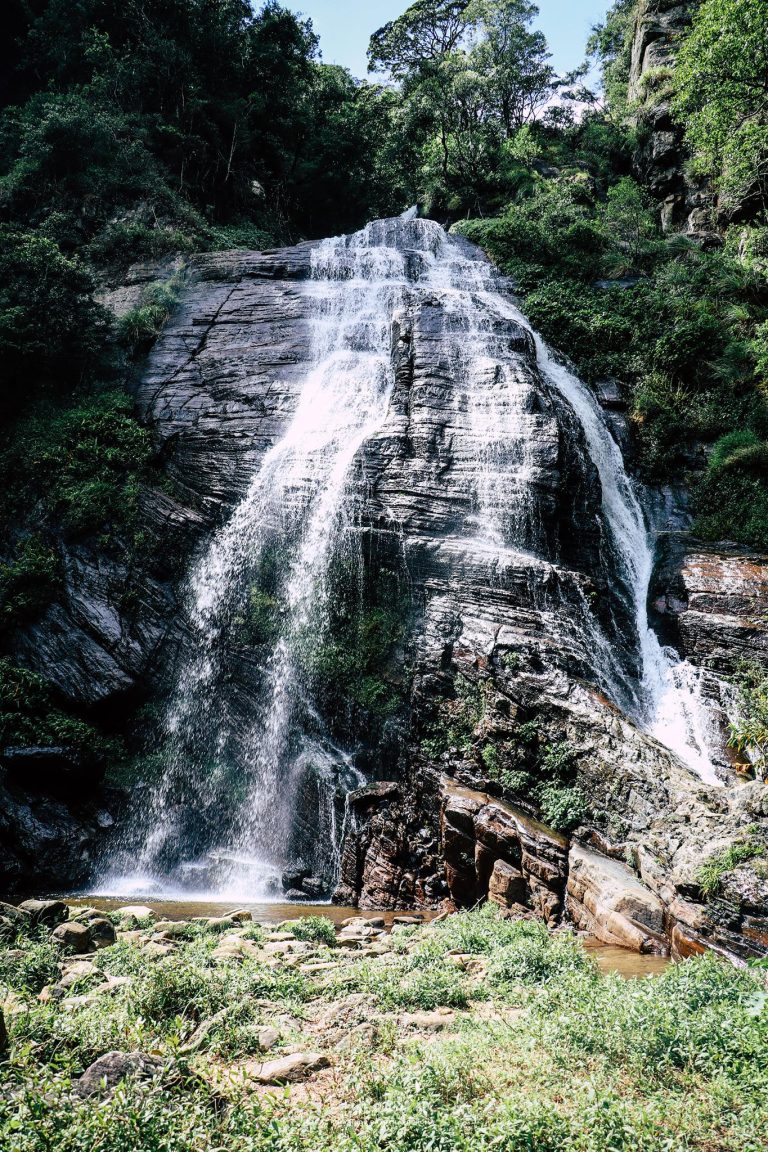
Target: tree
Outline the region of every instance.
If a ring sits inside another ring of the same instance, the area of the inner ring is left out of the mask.
[[[768,3],[764,0],[704,0],[694,19],[690,33],[682,43],[678,56],[674,110],[686,129],[686,139],[699,172],[713,177],[721,196],[721,204],[734,210],[750,199],[765,207],[768,202]]]
[[[381,70],[390,72],[395,78],[401,79],[431,63],[435,63],[456,49],[465,35],[470,23],[467,13],[471,5],[470,0],[416,0],[403,15],[385,25],[371,36],[368,52],[369,71]]]
[[[557,87],[543,35],[529,28],[539,9],[527,0],[470,0],[466,3],[444,0],[418,0],[400,17],[373,35],[369,51],[370,68],[387,68],[394,78],[401,81],[404,104],[419,111],[411,120],[422,130],[418,145],[421,155],[419,199],[426,201],[434,213],[478,211],[499,193],[500,180],[511,155],[504,145],[541,110]]]
[[[550,64],[545,36],[539,31],[530,31],[529,26],[538,13],[538,8],[527,0],[474,0],[469,12],[479,40],[472,52],[473,63],[477,71],[486,76],[494,113],[500,121],[506,137],[511,137],[525,124],[529,123],[551,97],[556,86],[556,77]]]

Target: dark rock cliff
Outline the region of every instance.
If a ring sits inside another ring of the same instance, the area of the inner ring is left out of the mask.
[[[648,950],[694,951],[707,945],[744,956],[768,950],[768,909],[757,882],[707,905],[695,878],[701,861],[768,817],[766,788],[730,774],[725,788],[706,787],[594,687],[595,633],[585,629],[585,604],[591,604],[626,676],[633,674],[632,621],[621,589],[610,579],[609,546],[600,528],[600,484],[572,410],[538,371],[529,334],[516,320],[495,323],[492,358],[473,369],[499,382],[498,415],[524,421],[526,456],[510,459],[499,510],[511,516],[527,550],[490,551],[470,529],[478,510],[472,494],[486,449],[445,346],[456,320],[438,293],[393,317],[392,344],[396,382],[386,422],[358,454],[352,469],[363,554],[380,566],[406,570],[413,609],[408,647],[412,696],[386,753],[366,745],[366,717],[358,717],[349,736],[374,782],[348,796],[337,899],[375,907],[451,902],[462,906],[487,896],[508,907],[521,905],[553,923],[565,915],[610,939]],[[163,696],[169,667],[186,634],[180,589],[188,559],[243,496],[249,479],[292,415],[309,354],[307,300],[301,284],[310,274],[310,244],[272,254],[225,253],[193,259],[188,287],[137,383],[136,404],[156,438],[168,485],[144,494],[145,529],[157,544],[151,563],[131,567],[83,548],[67,556],[65,595],[18,643],[17,656],[77,701],[117,712],[132,695]],[[764,653],[766,595],[762,558],[683,547],[678,541],[658,579],[657,611],[691,661],[721,673],[741,649]],[[571,787],[586,799],[563,835],[541,825],[539,801],[525,792],[543,750],[567,746]],[[242,645],[232,665],[232,707],[246,709],[253,671]],[[60,814],[61,839],[83,840],[80,864],[94,858],[88,835],[66,831],[67,814]],[[61,884],[83,877],[71,862],[59,874]],[[297,814],[302,836],[312,835],[310,816]],[[108,824],[97,805],[87,820]],[[518,499],[523,468],[527,479],[526,500]]]

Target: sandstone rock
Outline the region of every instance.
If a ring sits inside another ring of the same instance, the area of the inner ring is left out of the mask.
[[[159,1075],[162,1068],[162,1061],[158,1058],[138,1052],[129,1053],[113,1051],[105,1054],[92,1063],[75,1083],[75,1089],[82,1097],[90,1097],[109,1093],[122,1081],[128,1078],[148,1079]]]
[[[246,1067],[246,1073],[250,1079],[265,1084],[286,1084],[302,1082],[317,1072],[329,1066],[331,1062],[327,1056],[313,1052],[291,1054],[262,1064],[251,1062]]]
[[[465,905],[488,896],[503,907],[521,903],[531,908],[548,923],[555,924],[561,914],[567,871],[567,842],[564,837],[541,824],[520,809],[489,796],[457,785],[454,781],[443,778],[442,846],[446,864],[446,874],[451,893],[458,905]]]
[[[575,926],[609,944],[615,944],[643,953],[666,954],[664,906],[659,898],[641,883],[631,869],[617,861],[609,859],[574,843],[570,848],[566,909]]]
[[[78,953],[84,953],[94,950],[88,925],[75,921],[67,921],[58,925],[52,932],[52,937],[54,941],[70,951]]]
[[[18,907],[30,916],[33,924],[41,924],[52,928],[68,918],[68,906],[61,900],[46,900],[30,899],[22,902]]]

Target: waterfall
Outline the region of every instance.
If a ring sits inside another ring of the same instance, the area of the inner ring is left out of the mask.
[[[469,463],[460,477],[470,508],[461,531],[491,566],[511,561],[552,566],[536,493],[540,479],[531,449],[545,418],[525,401],[531,390],[533,345],[542,378],[570,412],[601,483],[604,561],[630,624],[629,658],[610,637],[575,582],[571,590],[581,649],[598,686],[705,781],[718,782],[706,748],[711,736],[695,670],[662,646],[649,624],[646,605],[653,564],[652,546],[638,493],[626,472],[621,453],[590,390],[556,359],[530,328],[490,266],[475,249],[409,212],[399,219],[374,222],[358,234],[320,242],[312,251],[312,276],[304,285],[311,332],[309,364],[284,433],[266,453],[244,497],[194,566],[186,587],[186,633],[164,722],[166,760],[160,779],[144,791],[135,811],[138,834],[111,863],[100,887],[113,893],[216,894],[235,900],[267,898],[280,892],[300,792],[312,778],[317,795],[315,840],[325,854],[317,870],[332,870],[337,845],[335,797],[362,782],[348,753],[333,747],[312,699],[312,669],[327,640],[333,566],[342,558],[362,564],[352,516],[362,500],[355,465],[365,445],[383,433],[394,385],[392,319],[438,299],[443,323],[440,350],[456,404],[468,414]],[[233,653],[248,669],[253,687],[244,703],[231,685]],[[510,354],[510,329],[522,344]]]

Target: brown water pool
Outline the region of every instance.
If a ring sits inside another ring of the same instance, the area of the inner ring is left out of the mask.
[[[348,917],[358,915],[381,916],[389,926],[394,917],[411,915],[407,912],[362,910],[354,908],[322,904],[270,903],[243,903],[236,907],[251,911],[254,921],[266,925],[275,925],[284,921],[314,915],[326,916],[337,926]],[[212,901],[169,901],[98,897],[66,898],[71,906],[87,906],[109,911],[132,904],[150,907],[162,919],[179,920],[205,916],[222,916],[235,910],[235,905]],[[593,938],[585,937],[582,943],[604,973],[614,972],[626,978],[640,978],[661,973],[671,962],[668,958],[641,954],[616,946],[607,945]],[[435,917],[438,913],[428,910],[412,913],[426,922]]]

